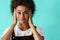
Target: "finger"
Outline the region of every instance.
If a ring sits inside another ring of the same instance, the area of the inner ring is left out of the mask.
[[[16,13],[14,9],[14,16],[16,16]]]
[[[29,13],[29,17],[32,17],[32,13],[30,9]]]
[[[17,15],[15,9],[14,12],[14,17],[16,20]]]

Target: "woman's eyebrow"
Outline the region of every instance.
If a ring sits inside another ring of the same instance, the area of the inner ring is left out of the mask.
[[[30,11],[26,9],[24,12]],[[18,10],[16,11],[20,12],[22,11]]]
[[[19,11],[21,10],[16,10]]]

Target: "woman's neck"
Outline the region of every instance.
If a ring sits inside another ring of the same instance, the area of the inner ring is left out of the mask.
[[[29,23],[21,24],[19,22],[18,28],[19,26],[19,30],[20,28],[23,32],[24,31],[30,28],[28,24]]]

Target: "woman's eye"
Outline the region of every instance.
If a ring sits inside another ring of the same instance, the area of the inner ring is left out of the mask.
[[[28,14],[28,12],[25,12],[25,14]]]
[[[25,14],[28,14],[26,11]]]
[[[18,14],[21,14],[19,11]]]

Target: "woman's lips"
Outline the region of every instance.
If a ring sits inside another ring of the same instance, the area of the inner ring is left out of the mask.
[[[24,21],[26,19],[21,19],[19,20]]]

